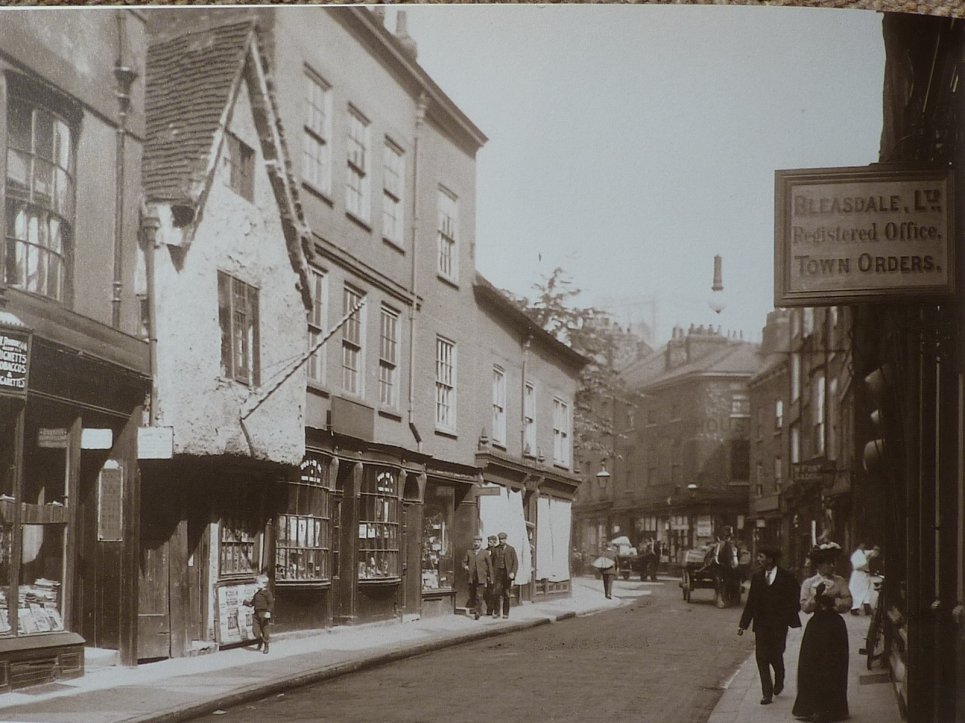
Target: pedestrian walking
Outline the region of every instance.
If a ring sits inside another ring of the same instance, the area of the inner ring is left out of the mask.
[[[761,705],[771,704],[773,696],[781,693],[784,687],[785,677],[784,655],[788,627],[801,628],[799,615],[800,605],[796,580],[791,572],[777,565],[782,552],[777,548],[762,546],[755,558],[760,569],[752,575],[749,594],[739,624],[738,635],[742,635],[751,624],[755,635],[755,652],[762,688]],[[775,672],[772,680],[771,669]]]
[[[477,535],[474,539],[472,548],[467,552],[462,564],[467,573],[469,585],[469,594],[468,607],[472,610],[475,619],[479,620],[482,603],[481,597],[485,597],[492,583],[492,566],[490,554],[487,550],[482,548],[483,537]],[[486,600],[487,609],[490,601]]]
[[[608,599],[612,599],[612,591],[613,581],[618,573],[619,562],[615,545],[610,544],[605,544],[601,557],[595,563],[599,567],[602,577],[605,596]],[[607,566],[606,561],[613,562]]]
[[[812,550],[809,557],[818,572],[803,582],[800,595],[801,609],[806,613],[813,613],[802,638],[798,667],[798,690],[792,713],[797,718],[823,722],[844,720],[849,717],[847,690],[849,645],[847,628],[841,614],[849,611],[853,605],[848,585],[844,578],[834,574],[834,568],[841,551],[840,545],[829,541]]]
[[[852,554],[850,559],[852,570],[848,584],[852,598],[851,615],[859,615],[862,609],[868,615],[872,614],[871,604],[872,594],[872,585],[870,577],[870,562],[876,553],[874,549],[868,550],[865,543],[861,542]]]
[[[261,650],[264,654],[269,654],[269,629],[273,615],[274,600],[273,595],[269,588],[269,580],[267,575],[261,574],[256,577],[256,584],[258,588],[250,600],[243,603],[249,607],[253,607],[253,631],[258,641],[256,650]]]
[[[501,531],[498,535],[498,543],[491,554],[493,571],[493,600],[494,606],[492,612],[493,618],[498,618],[502,608],[502,618],[509,618],[511,590],[518,570],[518,557],[515,549],[506,542],[508,537],[507,533]]]
[[[658,539],[651,538],[652,552],[652,565],[649,572],[651,581],[657,581],[657,575],[663,550],[662,544]]]

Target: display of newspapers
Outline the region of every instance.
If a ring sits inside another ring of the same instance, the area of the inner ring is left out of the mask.
[[[32,585],[26,584],[19,586],[17,603],[18,611],[18,633],[23,634],[64,631],[63,619],[59,609],[60,591],[60,582],[39,577]],[[9,632],[11,628],[7,611],[7,603],[5,595],[1,595],[0,603],[0,633]]]

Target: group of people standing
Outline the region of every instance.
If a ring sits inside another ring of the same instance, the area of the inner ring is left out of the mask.
[[[507,543],[508,535],[504,531],[496,535],[489,535],[487,548],[482,547],[483,537],[475,536],[472,548],[468,551],[463,561],[463,568],[468,573],[469,589],[468,605],[476,620],[480,619],[483,603],[486,609],[486,615],[495,618],[509,618],[511,592],[518,570],[518,558],[515,548]]]
[[[781,550],[763,546],[757,554],[758,571],[752,576],[749,594],[739,625],[738,636],[752,625],[755,635],[755,652],[763,693],[761,705],[769,704],[784,689],[785,671],[783,656],[788,628],[801,628],[800,612],[813,613],[802,638],[797,672],[797,694],[792,712],[796,718],[823,722],[845,720],[849,715],[847,695],[849,646],[847,629],[842,614],[868,604],[864,587],[856,603],[848,582],[833,571],[842,551],[836,543],[830,542],[814,547],[809,556],[815,572],[798,587],[794,574],[779,566]]]

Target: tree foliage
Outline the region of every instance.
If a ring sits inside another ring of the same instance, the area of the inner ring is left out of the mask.
[[[580,456],[586,459],[593,457],[613,457],[615,445],[614,410],[622,403],[628,403],[628,395],[621,382],[616,367],[616,361],[620,356],[621,345],[626,343],[629,335],[618,326],[607,312],[591,306],[580,306],[577,302],[581,291],[574,287],[566,272],[558,266],[550,275],[534,285],[532,298],[516,298],[520,307],[546,331],[588,359],[588,363],[582,369],[573,418],[574,443]]]

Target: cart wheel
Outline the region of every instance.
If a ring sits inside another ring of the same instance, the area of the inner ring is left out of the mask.
[[[629,571],[621,571],[621,576],[623,580],[629,580],[630,575]]]

